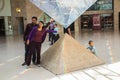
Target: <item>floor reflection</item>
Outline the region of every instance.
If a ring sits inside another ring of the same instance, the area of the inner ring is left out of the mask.
[[[3,80],[29,80],[37,80],[40,78],[41,78],[40,80],[62,80],[66,79],[77,80],[79,80],[75,78],[81,78],[81,80],[91,80],[98,79],[100,75],[102,79],[100,80],[120,80],[120,73],[119,66],[120,68],[120,63],[116,64],[108,65],[106,65],[100,68],[100,67],[88,70],[71,73],[66,76],[57,76],[42,68],[43,67],[38,68],[35,66],[33,66],[33,68],[29,70],[26,70],[26,68],[20,65],[23,63],[24,59],[24,45],[23,41],[22,36],[8,36],[6,37],[0,37],[0,74],[0,79]],[[93,40],[95,44],[97,51],[98,57],[102,59],[102,60],[106,62],[106,64],[111,63],[119,62],[120,60],[120,48],[120,33],[115,31],[110,30],[98,31],[86,30],[84,30],[80,32],[76,32],[73,36],[74,38],[86,47],[88,46],[88,42],[89,40]],[[48,40],[48,38],[46,38],[46,40],[43,45],[42,48],[42,52],[43,52],[50,47]],[[116,76],[112,75],[114,72]],[[110,71],[110,75],[108,75],[109,73]],[[104,79],[107,78],[109,79]],[[98,76],[95,76],[96,75]]]

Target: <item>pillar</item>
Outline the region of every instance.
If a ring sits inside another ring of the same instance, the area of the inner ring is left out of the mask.
[[[113,3],[114,9],[114,31],[119,31],[119,10],[120,12],[119,5],[120,1],[118,0],[113,0],[114,2],[113,1],[114,5]]]
[[[75,33],[75,38],[79,38],[78,37],[81,31],[81,17],[80,17],[75,21],[74,25]]]
[[[75,21],[74,26],[75,32],[79,32],[80,24],[80,18],[79,18]]]
[[[13,32],[10,26],[9,24],[8,26],[8,16],[4,16],[5,26],[5,34],[6,36],[14,34],[13,33]]]

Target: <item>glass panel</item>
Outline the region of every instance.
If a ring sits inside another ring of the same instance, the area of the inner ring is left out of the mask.
[[[88,10],[112,10],[113,8],[112,9],[113,5],[113,1],[111,0],[98,0],[95,4],[91,6]]]
[[[44,21],[45,24],[49,22],[51,18],[51,17],[46,14],[47,13],[43,13],[39,19],[39,21]]]

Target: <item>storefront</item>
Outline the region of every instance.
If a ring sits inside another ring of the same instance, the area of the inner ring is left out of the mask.
[[[96,29],[109,28],[113,28],[113,23],[114,25],[113,18],[113,0],[98,0],[95,4],[90,7],[81,17],[81,29],[86,29],[84,28],[89,29]]]

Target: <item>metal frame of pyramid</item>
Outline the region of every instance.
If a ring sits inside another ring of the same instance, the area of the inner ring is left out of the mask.
[[[43,67],[55,74],[60,74],[67,73],[69,72],[78,70],[91,67],[96,66],[104,63],[102,62],[104,61],[102,61],[94,55],[88,50],[78,42],[70,36],[66,34],[60,38],[55,44],[42,54],[42,61],[41,59],[42,65]]]

